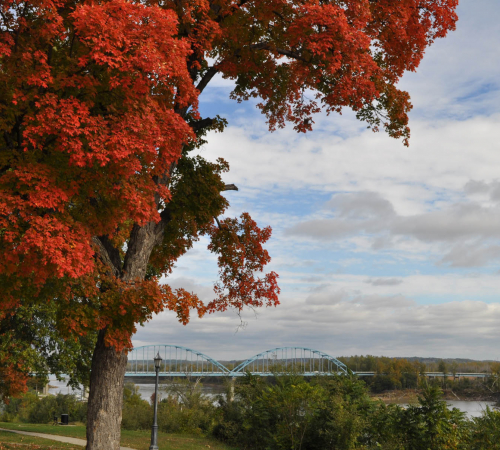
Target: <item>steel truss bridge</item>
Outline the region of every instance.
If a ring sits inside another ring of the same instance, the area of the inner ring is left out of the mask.
[[[271,376],[275,374],[295,372],[306,376],[329,375],[346,375],[350,373],[360,376],[375,376],[376,372],[351,372],[346,365],[335,358],[321,351],[302,347],[280,347],[262,352],[234,366],[227,367],[210,357],[198,351],[185,347],[173,345],[149,345],[131,349],[129,354],[125,377],[132,377],[155,376],[154,358],[158,352],[162,359],[159,375],[163,377],[184,377],[188,376],[201,377],[236,377],[243,376],[248,372],[254,375],[263,376]],[[425,376],[429,378],[486,378],[492,375],[488,373],[452,373],[426,372]]]
[[[271,376],[277,373],[284,373],[295,372],[307,376],[311,376],[331,374],[346,375],[350,372],[347,366],[335,358],[321,351],[302,347],[280,347],[265,351],[250,358],[233,367],[227,367],[214,359],[198,351],[181,346],[171,345],[150,345],[134,348],[129,352],[125,377],[155,376],[154,358],[158,352],[162,359],[159,372],[159,376],[180,377],[190,376],[197,377],[234,377],[245,376],[247,372],[261,376]]]

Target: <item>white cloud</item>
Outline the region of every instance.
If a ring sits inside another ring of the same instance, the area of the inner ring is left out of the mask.
[[[317,116],[314,132],[300,136],[288,128],[269,135],[263,118],[245,103],[234,107],[224,99],[232,82],[218,79],[216,89],[204,93],[200,101],[209,101],[208,110],[226,114],[231,124],[223,134],[210,134],[201,154],[209,159],[224,157],[232,167],[224,179],[239,186],[238,193],[226,193],[232,202],[231,216],[248,209],[260,224],[271,224],[274,232],[268,247],[283,290],[279,308],[260,310],[256,321],[250,313],[247,327],[235,333],[240,321],[233,312],[204,318],[184,327],[176,323],[173,313],[163,313],[136,334],[135,344],[158,342],[185,345],[215,357],[240,359],[279,345],[302,345],[326,351],[334,355],[363,353],[409,356],[499,358],[500,278],[497,273],[500,263],[500,80],[500,5],[497,0],[471,1],[460,1],[458,30],[429,48],[418,72],[406,74],[400,86],[410,92],[415,107],[410,116],[411,136],[410,149],[382,134],[372,134],[347,111],[341,116]],[[168,282],[198,292],[203,299],[211,298],[211,283],[218,275],[214,256],[202,250],[202,241],[183,259]]]
[[[332,292],[325,289],[328,285],[321,285],[315,289],[313,293],[306,298],[305,303],[312,305],[330,305],[337,304],[348,299],[350,296],[346,290],[342,289]]]
[[[398,243],[412,239],[428,244],[439,243],[442,256],[439,263],[449,264],[453,267],[476,267],[485,265],[500,257],[500,206],[495,203],[485,207],[475,201],[464,200],[460,203],[451,205],[440,210],[405,216],[398,215],[390,202],[382,198],[379,194],[371,192],[338,193],[325,205],[333,210],[334,217],[309,220],[297,223],[288,229],[284,234],[297,238],[304,237],[321,241],[334,240],[357,236],[362,233],[367,234],[372,238],[372,250],[377,251],[383,248],[398,247]],[[465,187],[466,192],[477,193],[479,187],[483,193],[488,185],[468,182]],[[490,192],[496,192],[494,186]],[[326,214],[333,214],[328,210]]]
[[[463,195],[463,186],[471,180],[494,180],[498,177],[497,168],[500,164],[500,155],[497,144],[500,140],[500,113],[487,117],[477,117],[458,122],[452,120],[428,122],[412,121],[413,138],[409,149],[382,134],[374,134],[369,131],[359,131],[344,139],[335,135],[335,125],[349,124],[350,118],[332,117],[323,120],[332,124],[325,131],[298,136],[290,129],[281,130],[270,136],[260,120],[250,118],[247,123],[229,127],[224,134],[214,134],[209,137],[209,142],[202,151],[202,155],[211,159],[221,156],[230,161],[231,171],[226,177],[240,187],[240,197],[250,193],[257,202],[260,195],[271,196],[289,190],[314,190],[330,192],[368,191],[377,193],[390,202],[398,213],[407,214],[425,211],[428,207],[427,203],[456,196],[458,191]]]
[[[453,267],[479,267],[484,266],[494,260],[498,260],[500,257],[500,245],[482,245],[477,243],[471,244],[465,244],[459,243],[452,247],[452,249],[442,258],[441,262],[444,264],[449,264]]]
[[[403,281],[402,279],[394,278],[379,278],[375,279],[370,279],[365,282],[374,286],[395,286],[400,285]]]
[[[467,357],[477,359],[494,359],[500,332],[498,325],[500,318],[500,305],[471,300],[447,302],[443,304],[421,305],[404,295],[365,295],[349,296],[334,288],[330,293],[331,303],[327,302],[328,292],[324,291],[320,301],[293,302],[289,303],[285,300],[280,308],[264,310],[255,321],[250,315],[247,327],[236,332],[238,320],[235,316],[218,316],[194,319],[192,324],[184,328],[174,323],[171,315],[163,314],[155,320],[154,326],[148,326],[147,332],[141,330],[137,336],[136,345],[151,341],[153,334],[157,343],[180,343],[219,359],[244,359],[256,353],[279,346],[300,346],[316,348],[336,356],[344,354],[383,354],[391,356],[408,356]]]

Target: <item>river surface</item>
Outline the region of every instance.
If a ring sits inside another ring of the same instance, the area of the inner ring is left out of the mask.
[[[450,400],[446,403],[452,408],[456,408],[462,411],[466,412],[469,417],[479,417],[488,405],[492,410],[496,402],[480,401],[454,401],[456,400],[450,401]]]
[[[488,405],[492,409],[495,402],[481,401],[468,401],[448,400],[447,403],[450,408],[457,408],[467,413],[468,417],[479,417]],[[54,379],[50,379],[49,384],[50,385],[49,392],[51,394],[55,394],[60,393],[64,394],[73,393],[79,397],[82,397],[82,391],[69,388],[64,381],[58,381]],[[154,384],[136,384],[138,391],[142,398],[149,401],[154,391]],[[214,397],[219,394],[224,394],[225,390],[222,385],[203,385],[201,388],[204,394]],[[161,385],[159,399],[167,395]]]

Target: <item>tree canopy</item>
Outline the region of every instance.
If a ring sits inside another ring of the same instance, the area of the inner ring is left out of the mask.
[[[271,130],[290,122],[298,132],[311,131],[317,112],[340,113],[346,106],[376,131],[380,128],[408,144],[410,97],[396,86],[405,71],[415,71],[427,47],[455,27],[457,0],[140,0],[0,0],[0,311],[1,327],[0,365],[5,381],[1,388],[6,393],[22,389],[21,373],[57,367],[64,355],[85,354],[88,361],[99,330],[104,332],[104,342],[119,351],[128,348],[135,328],[165,308],[174,311],[182,323],[188,322],[191,309],[199,315],[232,307],[278,305],[277,273],[262,273],[270,258],[263,245],[271,236],[270,228],[259,228],[246,212],[238,219],[217,219],[229,205],[222,192],[235,187],[224,184],[223,177],[229,166],[224,160],[211,162],[193,154],[208,131],[224,131],[225,119],[199,116],[198,99],[216,74],[235,81],[231,97],[238,101],[257,98]],[[217,254],[220,271],[214,300],[205,305],[195,294],[159,282],[202,234],[211,238],[209,250]],[[32,324],[24,334],[19,331],[19,320]]]

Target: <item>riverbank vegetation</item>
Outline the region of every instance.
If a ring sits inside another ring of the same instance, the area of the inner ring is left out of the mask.
[[[490,373],[498,375],[500,371],[500,362],[496,361],[482,361],[458,358],[454,359],[450,358],[446,359],[435,358],[413,357],[403,358],[367,355],[357,355],[346,357],[342,356],[337,358],[342,362],[352,371],[361,372],[365,371],[382,373],[388,371],[398,370],[406,372],[445,372],[453,374],[460,373]]]
[[[388,357],[367,355],[361,356],[338,357],[351,371],[358,373],[368,372],[371,376],[361,376],[362,380],[366,383],[369,390],[375,396],[388,399],[396,397],[402,399],[415,397],[420,385],[425,379],[441,387],[444,392],[444,398],[450,400],[463,400],[496,401],[500,400],[500,361],[481,361],[466,359],[447,359],[415,357],[411,358]],[[213,386],[222,385],[225,381],[225,377],[212,377],[206,382]],[[220,361],[231,370],[243,361]],[[484,377],[467,376],[463,374],[484,374]],[[131,380],[140,383],[141,377]],[[165,381],[173,381],[165,377]],[[433,373],[430,378],[427,373]]]
[[[500,450],[500,412],[487,408],[481,417],[469,418],[462,411],[448,408],[438,381],[423,382],[416,396],[416,402],[405,407],[385,403],[372,397],[366,384],[356,377],[318,377],[307,379],[299,375],[292,374],[269,378],[247,376],[237,381],[232,399],[229,385],[227,394],[215,397],[202,394],[199,382],[180,381],[163,390],[158,409],[158,424],[163,436],[197,436],[201,439],[215,439],[222,445],[242,450],[334,450],[373,450],[377,449],[396,450]],[[5,405],[2,420],[12,420],[11,425],[34,421],[51,422],[53,407],[67,408],[65,412],[72,411],[72,420],[84,415],[85,404],[76,401],[71,395],[61,395],[42,398],[26,395]],[[150,401],[141,398],[135,386],[129,383],[124,390],[123,421],[123,437],[137,432],[147,437],[151,426],[153,413]],[[75,437],[84,436],[84,427],[45,427],[64,433],[71,431]]]
[[[465,414],[457,409],[449,409],[442,397],[442,390],[437,386],[430,383],[423,386],[418,398],[418,403],[404,407],[393,404],[387,405],[370,397],[364,383],[356,378],[340,377],[318,377],[309,381],[299,376],[276,377],[272,384],[261,378],[249,376],[240,383],[236,390],[236,397],[232,403],[219,399],[222,418],[212,433],[223,441],[233,443],[239,442],[242,449],[319,449],[342,449],[431,450],[454,449],[459,450],[500,449],[500,413],[487,409],[481,417],[469,419]]]
[[[375,376],[363,377],[370,391],[378,396],[381,394],[388,393],[385,398],[394,396],[392,391],[411,390],[415,391],[427,377],[423,374],[430,372],[434,374],[429,381],[443,390],[445,398],[449,400],[487,400],[496,401],[500,400],[500,363],[495,361],[478,361],[462,359],[412,358],[399,358],[379,357],[369,355],[365,356],[338,357],[353,372],[373,372]],[[476,378],[460,375],[469,373],[485,374],[485,378]],[[411,397],[411,392],[397,394],[398,397]]]

